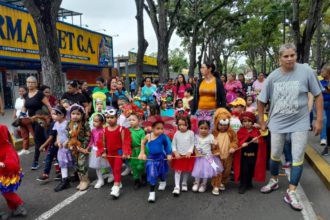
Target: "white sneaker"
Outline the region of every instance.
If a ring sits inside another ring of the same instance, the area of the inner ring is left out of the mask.
[[[25,154],[26,155],[30,154],[30,151],[25,149],[22,149],[19,154],[21,155]]]
[[[193,192],[197,192],[199,187],[199,183],[195,182],[194,183],[192,189]]]
[[[320,145],[325,146],[327,145],[327,140],[325,139],[321,139],[320,144]]]
[[[198,191],[198,192],[202,193],[206,191],[206,185],[202,183],[199,188]]]
[[[155,201],[155,192],[149,192],[148,202],[150,203],[154,203]]]
[[[181,191],[183,192],[187,192],[188,191],[188,187],[187,184],[182,184]]]
[[[97,189],[101,188],[104,184],[104,180],[102,179],[98,179],[97,183],[95,184],[94,188]]]
[[[121,173],[121,176],[126,176],[130,174],[131,173],[131,169],[128,165],[125,170]]]
[[[109,174],[109,176],[107,182],[110,183],[114,182],[114,178],[113,174]]]
[[[212,191],[212,194],[215,195],[219,195],[220,193],[219,192],[219,188],[215,187],[214,187]]]
[[[226,189],[224,184],[221,184],[219,189],[222,191],[225,191]]]
[[[271,177],[267,185],[263,186],[260,191],[263,193],[269,193],[273,191],[278,189],[279,187],[278,182],[279,181],[272,178]]]
[[[172,193],[173,193],[174,196],[179,196],[180,194],[180,188],[179,187],[175,187]]]
[[[166,187],[166,181],[161,181],[159,184],[158,190],[160,191],[164,191]]]
[[[115,185],[114,185],[111,190],[111,191],[110,195],[114,197],[114,199],[118,198],[120,195],[120,187]]]

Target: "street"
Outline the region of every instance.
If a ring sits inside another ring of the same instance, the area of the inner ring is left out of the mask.
[[[109,195],[112,184],[107,184],[102,188],[98,190],[91,187],[86,191],[81,193],[76,191],[75,187],[78,183],[73,183],[70,189],[57,193],[52,190],[59,183],[55,181],[42,185],[35,179],[41,174],[42,170],[32,171],[30,169],[33,153],[30,154],[21,156],[21,161],[25,175],[21,186],[18,192],[24,200],[29,213],[27,219],[119,219],[123,220],[128,219],[213,219],[217,218],[222,219],[303,219],[303,213],[292,210],[283,200],[287,183],[287,177],[283,176],[280,179],[280,190],[267,195],[259,193],[260,184],[254,184],[254,188],[242,195],[238,194],[237,185],[231,182],[228,186],[226,191],[217,197],[211,194],[211,188],[209,185],[207,193],[194,193],[190,191],[185,193],[181,193],[180,197],[176,198],[172,196],[173,184],[173,173],[168,176],[168,185],[165,192],[156,192],[156,204],[151,204],[147,203],[148,191],[148,186],[137,190],[133,190],[133,181],[131,176],[127,176],[123,178],[123,188],[121,196],[118,200],[113,200]],[[302,185],[306,192],[315,212],[322,219],[329,219],[330,213],[328,199],[330,194],[311,168],[308,164],[305,164],[305,168],[302,181]],[[0,200],[0,211],[3,211],[5,206],[4,200]],[[96,178],[95,173],[90,169],[90,175],[92,182]],[[310,215],[306,217],[304,219],[311,219]],[[54,170],[52,173],[51,179],[54,177]],[[309,203],[309,201],[304,201],[304,205]],[[192,178],[189,183],[192,184]]]

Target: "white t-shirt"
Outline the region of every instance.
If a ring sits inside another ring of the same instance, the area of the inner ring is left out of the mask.
[[[172,145],[172,149],[173,151],[177,151],[180,155],[186,155],[188,152],[193,153],[194,145],[194,133],[190,130],[185,131],[187,132],[182,133],[181,131],[177,131],[174,136],[173,138]]]
[[[17,98],[15,102],[16,115],[18,118],[23,107],[24,101],[24,99],[20,97],[18,98]]]

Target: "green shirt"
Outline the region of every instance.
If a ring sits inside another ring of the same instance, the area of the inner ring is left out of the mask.
[[[103,89],[98,88],[100,87],[95,87],[93,90],[92,94],[93,92],[93,94],[97,92],[101,92],[105,94],[109,92],[108,88],[104,87]]]
[[[133,128],[129,128],[130,132],[131,132],[132,142],[132,148],[140,147],[141,145],[141,140],[145,138],[145,131],[141,128],[137,130],[136,130]]]

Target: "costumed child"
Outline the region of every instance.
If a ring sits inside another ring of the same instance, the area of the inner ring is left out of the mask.
[[[209,134],[210,126],[210,121],[205,120],[201,120],[198,124],[199,134],[195,136],[195,152],[197,157],[195,161],[194,167],[192,172],[192,176],[196,178],[192,188],[192,192],[201,192],[201,193],[206,191],[207,184],[207,180],[218,175],[223,172],[223,167],[219,158],[219,157],[212,155],[212,149],[214,149],[214,136],[211,134]]]
[[[120,98],[119,97],[118,102],[119,109],[117,113],[118,115],[117,123],[118,125],[123,127],[128,128],[130,127],[130,124],[128,120],[129,114],[125,113],[125,110],[128,108],[130,108],[130,103],[129,105],[125,98]]]
[[[104,128],[103,138],[98,141],[99,149],[101,149],[99,153],[108,160],[113,172],[114,178],[114,184],[111,190],[110,195],[115,199],[120,196],[121,178],[121,171],[123,159],[127,159],[131,154],[131,135],[129,130],[117,124],[117,112],[115,109],[105,110],[106,119],[108,126]]]
[[[169,117],[173,117],[175,113],[175,111],[172,107],[168,107],[170,106],[168,105],[165,97],[163,97],[160,102],[160,115],[163,116]]]
[[[182,99],[183,103],[183,107],[185,111],[190,112],[191,106],[192,106],[193,98],[194,98],[193,95],[193,90],[190,86],[188,89],[187,87],[184,94],[184,98]]]
[[[139,126],[139,123],[143,116],[143,111],[136,106],[132,111],[132,112],[129,117],[130,126],[131,126],[129,129],[131,133],[132,141],[131,145],[132,151],[132,157],[130,160],[130,165],[133,173],[134,185],[134,189],[137,189],[146,184],[145,163],[145,161],[136,159],[139,155],[141,151],[141,142],[145,137],[145,133],[144,129]]]
[[[244,99],[240,98],[236,98],[234,101],[229,104],[229,105],[231,108],[231,114],[232,116],[230,120],[230,125],[233,130],[237,133],[241,126],[242,126],[239,116],[245,111],[246,103]]]
[[[93,101],[93,106],[94,112],[91,116],[89,120],[90,127],[91,131],[94,127],[93,128],[94,120],[94,116],[99,113],[103,113],[105,111],[106,107],[106,95],[102,92],[96,92],[92,95]]]
[[[4,125],[0,125],[0,191],[6,201],[9,208],[12,212],[11,215],[16,216],[27,216],[27,210],[25,209],[23,200],[15,193],[20,185],[23,176],[20,165],[20,160],[18,155],[16,151],[13,146],[13,142],[10,135],[8,128]],[[11,214],[5,213],[0,213],[0,219],[8,219]]]
[[[246,98],[246,111],[254,113],[256,113],[256,105],[254,99],[255,98],[251,95],[248,95]]]
[[[97,114],[93,114],[93,127],[94,127],[91,132],[91,136],[90,141],[88,145],[88,148],[92,148],[91,149],[89,156],[89,167],[94,169],[96,170],[97,180],[96,184],[95,184],[94,188],[97,189],[101,188],[104,184],[104,179],[101,170],[103,168],[109,168],[109,164],[107,160],[106,159],[101,157],[100,153],[98,153],[101,149],[98,148],[97,144],[99,140],[103,138],[103,126],[106,120],[104,115],[101,113],[95,113]]]
[[[252,177],[256,181],[261,182],[265,182],[266,170],[266,146],[264,141],[261,135],[259,130],[253,126],[256,121],[256,118],[254,114],[250,112],[243,112],[240,117],[243,127],[239,130],[237,134],[239,143],[239,147],[236,151],[234,155],[234,170],[235,182],[240,181],[239,192],[241,194],[245,193],[245,191],[252,188]]]
[[[194,167],[195,159],[191,157],[194,151],[194,132],[190,131],[191,127],[190,120],[187,116],[178,117],[177,122],[178,129],[174,135],[172,142],[172,150],[175,158],[172,162],[172,167],[175,172],[174,176],[175,178],[175,187],[173,191],[173,196],[178,196],[180,193],[180,187],[182,192],[187,192],[188,190],[187,180]],[[181,173],[182,175],[182,186],[180,186]]]
[[[158,190],[164,191],[166,187],[166,176],[168,172],[168,165],[165,159],[170,160],[172,159],[172,152],[170,140],[164,133],[164,123],[161,119],[157,119],[152,125],[152,132],[143,139],[141,143],[141,152],[138,158],[140,159],[147,160],[146,165],[147,180],[150,185],[150,190],[148,200],[151,203],[155,202],[155,187],[159,178],[160,180]],[[148,155],[145,153],[148,152]]]
[[[88,123],[85,118],[85,109],[81,106],[77,104],[73,104],[70,109],[70,120],[66,127],[67,133],[67,141],[63,144],[62,149],[67,147],[70,151],[65,154],[69,159],[69,153],[71,153],[74,161],[75,169],[79,177],[80,182],[76,189],[82,191],[86,190],[89,187],[90,181],[88,177],[88,156],[89,152],[88,145],[90,138],[90,128]],[[68,172],[67,168],[64,172]],[[64,175],[67,176],[67,173]]]
[[[45,166],[43,174],[41,176],[36,179],[41,182],[45,182],[49,180],[49,176],[52,165],[52,163],[55,158],[57,159],[58,149],[59,149],[57,143],[57,130],[55,126],[56,123],[56,127],[57,126],[59,122],[60,124],[64,122],[63,126],[65,127],[67,123],[66,118],[66,113],[67,115],[66,109],[62,106],[57,106],[51,110],[51,116],[53,121],[50,126],[48,130],[48,137],[47,141],[43,144],[41,146],[39,151],[43,151],[48,147],[47,151],[47,155],[45,161]],[[59,171],[56,177],[55,176],[55,180],[61,180],[60,170],[59,165],[55,166],[58,167]],[[65,135],[66,137],[66,135],[65,131],[63,135]]]
[[[215,138],[215,149],[212,154],[220,155],[219,156],[224,169],[223,173],[216,176],[212,178],[212,185],[213,187],[212,194],[219,195],[219,190],[225,191],[225,185],[229,176],[231,171],[233,158],[233,154],[238,147],[238,143],[237,136],[233,129],[229,126],[231,115],[225,108],[220,108],[215,111],[214,117],[214,127],[213,134]]]

